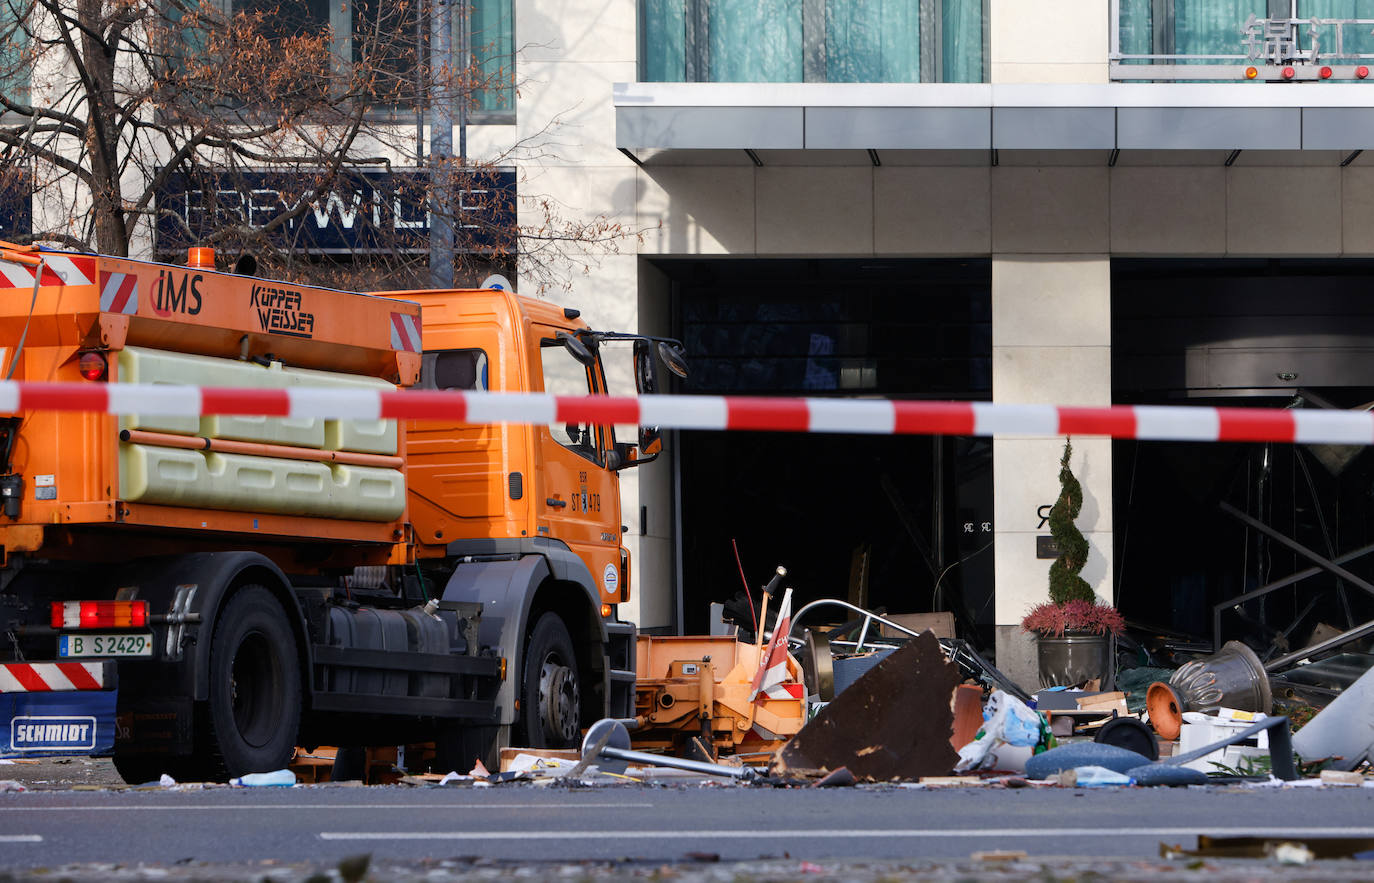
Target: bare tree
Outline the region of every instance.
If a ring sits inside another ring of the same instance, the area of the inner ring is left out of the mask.
[[[37,196],[32,232],[21,238],[118,255],[155,248],[164,254],[198,243],[232,254],[251,255],[286,277],[357,287],[422,286],[428,272],[427,222],[436,210],[452,213],[460,278],[470,283],[489,270],[520,270],[544,289],[567,275],[569,255],[613,251],[636,233],[611,220],[567,221],[551,199],[523,194],[539,221],[517,227],[513,164],[545,156],[553,139],[532,137],[496,156],[420,165],[415,122],[426,101],[448,98],[474,106],[481,96],[515,89],[510,55],[441,67],[437,78],[427,60],[426,0],[355,0],[341,5],[343,22],[328,3],[242,0],[0,0],[0,168],[0,191],[15,187],[20,173]]]

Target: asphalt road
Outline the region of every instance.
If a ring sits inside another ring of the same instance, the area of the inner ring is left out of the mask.
[[[1067,857],[1158,858],[1160,842],[1194,847],[1197,835],[1293,837],[1337,836],[1374,838],[1374,788],[1272,789],[784,789],[695,785],[569,788],[511,784],[489,788],[321,787],[186,791],[40,791],[0,794],[0,867],[17,870],[90,862],[148,863],[329,862],[367,852],[381,860],[468,857],[525,862],[615,860],[673,863],[695,854],[718,855],[723,862],[786,857],[793,860],[964,860],[977,850],[1023,850],[1033,858]]]

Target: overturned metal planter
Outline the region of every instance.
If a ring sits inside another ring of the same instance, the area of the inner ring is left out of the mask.
[[[1155,682],[1147,690],[1147,707],[1151,722],[1160,736],[1166,739],[1178,739],[1184,711],[1209,712],[1222,707],[1269,714],[1273,704],[1271,687],[1265,667],[1251,648],[1239,641],[1229,641],[1217,653],[1207,658],[1189,662],[1174,672],[1168,683]]]

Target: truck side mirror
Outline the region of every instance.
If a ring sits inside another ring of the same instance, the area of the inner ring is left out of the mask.
[[[679,344],[641,339],[635,339],[633,351],[636,389],[639,395],[655,394],[660,390],[659,361],[676,376],[686,378],[688,370],[686,361]],[[642,465],[652,461],[663,451],[662,431],[656,426],[640,426],[638,444],[632,449],[627,446],[623,456],[618,459],[616,469]]]
[[[565,331],[556,331],[556,339],[566,348],[576,361],[587,367],[591,367],[595,362],[595,357],[589,348],[575,336]]]
[[[660,340],[656,345],[658,356],[665,366],[677,377],[685,379],[688,375],[688,366],[680,344],[672,344]]]

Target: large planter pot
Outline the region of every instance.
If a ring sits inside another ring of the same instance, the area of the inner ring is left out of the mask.
[[[1114,677],[1111,636],[1068,632],[1061,636],[1038,636],[1038,659],[1041,687],[1079,685],[1091,679],[1098,678],[1101,690],[1112,689]]]

